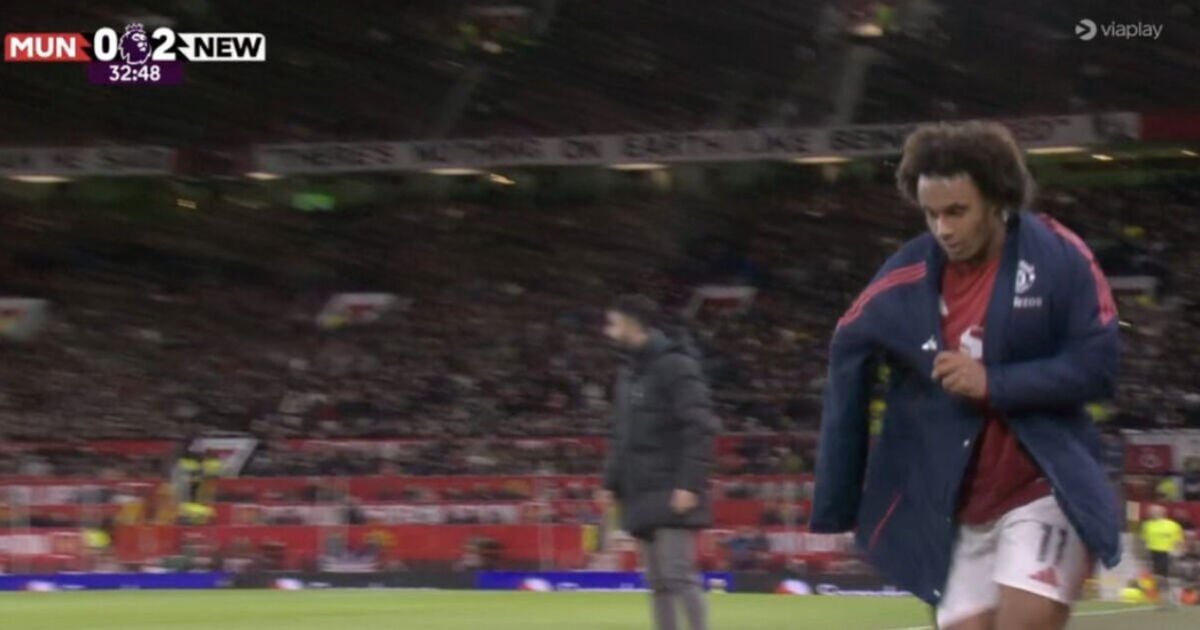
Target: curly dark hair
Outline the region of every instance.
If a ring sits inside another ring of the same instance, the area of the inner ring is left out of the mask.
[[[963,123],[939,123],[920,126],[906,138],[901,162],[896,170],[896,183],[902,198],[917,206],[917,182],[922,175],[949,177],[964,174],[969,175],[985,199],[1003,209],[1019,210],[1027,206],[1034,196],[1035,184],[1026,166],[1022,152],[1009,130],[1003,125],[993,122],[972,121]]]

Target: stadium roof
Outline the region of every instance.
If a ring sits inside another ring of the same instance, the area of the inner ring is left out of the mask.
[[[543,135],[825,124],[837,113],[847,122],[882,122],[1184,107],[1200,104],[1200,56],[1196,55],[1198,1],[1188,0],[1138,8],[1138,21],[1163,26],[1158,38],[1076,37],[1074,27],[1085,17],[1103,26],[1128,12],[1120,2],[1035,2],[894,0],[895,12],[873,13],[873,3],[811,0],[731,5],[720,0],[571,2],[464,2],[363,0],[359,2],[180,0],[142,7],[136,3],[43,1],[5,7],[7,32],[90,32],[136,20],[185,32],[264,32],[268,43],[267,64],[188,64],[185,85],[174,87],[103,87],[90,85],[78,64],[0,64],[0,130],[7,144],[116,142],[219,146],[261,142]],[[879,26],[880,37],[860,38],[848,34],[866,21]],[[861,83],[844,97],[856,68],[863,70]]]

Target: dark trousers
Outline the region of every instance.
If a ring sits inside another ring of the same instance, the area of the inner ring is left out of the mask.
[[[651,591],[654,614],[657,630],[677,630],[677,607],[681,603],[691,630],[708,630],[707,613],[701,577],[696,565],[696,544],[697,532],[693,530],[664,528],[655,531],[652,538],[641,543],[647,578]]]

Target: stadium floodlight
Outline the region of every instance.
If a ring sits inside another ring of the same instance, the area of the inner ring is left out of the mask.
[[[245,178],[262,181],[269,181],[281,179],[281,175],[273,173],[258,171],[252,171],[245,174]]]
[[[620,163],[610,165],[610,168],[621,171],[645,171],[658,170],[666,168],[666,165],[659,163]]]
[[[471,168],[452,167],[450,168],[436,168],[426,171],[430,174],[445,176],[457,176],[478,175],[483,174],[483,171]]]
[[[500,174],[494,173],[489,174],[489,181],[497,184],[504,185],[508,186],[515,185],[515,181]]]
[[[47,184],[64,183],[73,180],[68,177],[53,175],[11,175],[9,179],[20,182],[38,184]]]
[[[864,38],[877,38],[884,36],[884,30],[880,25],[872,22],[865,22],[855,25],[849,29],[852,34]]]
[[[837,164],[848,163],[851,159],[841,156],[827,155],[825,156],[808,156],[793,158],[792,161],[798,164]]]
[[[1096,160],[1101,161],[1112,161],[1115,159],[1112,155],[1104,154],[1096,153],[1098,154],[1092,154],[1091,157]]]
[[[1040,147],[1027,149],[1027,153],[1031,155],[1054,155],[1080,153],[1085,151],[1084,147],[1076,146],[1053,146],[1049,147]]]

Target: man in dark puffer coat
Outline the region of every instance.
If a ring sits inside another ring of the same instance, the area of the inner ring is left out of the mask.
[[[640,540],[658,629],[675,630],[676,602],[681,602],[692,630],[707,629],[703,589],[696,565],[696,531],[712,524],[712,511],[706,482],[713,464],[714,438],[719,426],[695,349],[686,342],[670,338],[655,325],[658,318],[655,302],[641,296],[624,296],[606,311],[605,335],[627,353],[627,363],[619,369],[614,395],[614,429],[603,481],[602,501],[616,500],[620,505],[622,527]]]

